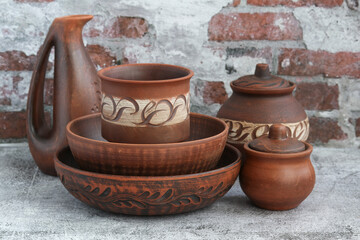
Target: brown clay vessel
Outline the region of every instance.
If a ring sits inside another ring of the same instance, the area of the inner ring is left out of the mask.
[[[310,160],[310,155],[313,149],[311,145],[305,142],[301,142],[293,138],[287,138],[287,130],[285,126],[279,124],[275,124],[270,127],[270,132],[269,136],[264,136],[244,145],[246,158],[241,169],[239,178],[241,187],[244,192],[255,205],[262,208],[272,210],[288,210],[297,207],[311,193],[315,183],[315,172]]]
[[[190,134],[190,97],[189,93],[190,85],[190,78],[194,75],[191,70],[178,66],[163,64],[150,64],[132,64],[122,65],[106,68],[99,71],[98,75],[101,79],[102,97],[101,118],[102,136],[109,141],[115,142],[132,143],[158,143],[177,142],[182,141],[188,138]]]
[[[72,119],[95,112],[99,111],[101,98],[100,91],[100,83],[95,68],[88,55],[84,46],[82,38],[82,30],[84,25],[93,18],[91,15],[75,15],[57,18],[53,21],[39,55],[32,77],[28,96],[26,125],[28,142],[31,153],[36,163],[42,172],[52,175],[56,175],[54,164],[54,160],[56,157],[56,152],[67,145],[65,129],[67,123]],[[44,85],[46,69],[49,55],[52,48],[54,48],[55,52],[54,89],[53,104],[53,127],[46,124],[43,102]]]
[[[226,121],[229,126],[229,131],[228,142],[242,150],[244,144],[264,135],[268,134],[270,126],[275,123],[281,123],[286,126],[288,132],[291,137],[304,141],[308,138],[309,130],[309,124],[307,116],[303,108],[297,101],[292,94],[296,84],[281,78],[271,75],[267,64],[257,64],[254,75],[244,76],[230,83],[233,93],[232,95],[223,105],[216,116]]]
[[[174,143],[152,144],[139,144],[119,143],[109,142],[103,139],[101,135],[101,119],[100,114],[94,114],[78,118],[70,122],[66,128],[69,145],[74,156],[77,162],[82,169],[97,172],[126,175],[173,175],[195,173],[209,170],[215,167],[225,147],[228,127],[222,120],[212,117],[195,113],[190,113],[190,138],[186,141]]]
[[[240,152],[234,147],[227,145],[216,168],[210,171],[194,174],[171,176],[128,176],[103,174],[81,170],[76,163],[68,147],[58,153],[58,158],[55,162],[56,171],[62,183],[69,192],[76,198],[90,206],[109,212],[136,215],[157,215],[174,214],[192,211],[208,206],[221,197],[231,188],[238,175],[240,167]]]

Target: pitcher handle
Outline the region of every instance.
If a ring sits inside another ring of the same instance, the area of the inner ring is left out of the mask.
[[[50,50],[55,46],[55,40],[53,32],[49,32],[40,51],[31,80],[27,104],[27,120],[28,134],[32,134],[38,140],[51,138],[51,132],[52,128],[46,123],[45,116],[43,100],[45,77],[48,60],[50,54]]]

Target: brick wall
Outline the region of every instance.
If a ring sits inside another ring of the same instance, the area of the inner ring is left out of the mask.
[[[28,88],[37,52],[45,37],[50,24],[55,17],[73,14],[91,14],[95,16],[84,28],[84,41],[96,67],[100,68],[123,63],[158,62],[187,66],[196,72],[191,84],[192,102],[192,111],[215,115],[222,103],[231,95],[230,82],[246,74],[252,74],[256,63],[265,62],[269,64],[272,72],[297,83],[295,95],[307,111],[310,118],[311,129],[309,142],[328,146],[360,146],[360,19],[359,0],[233,0],[188,0],[184,1],[152,0],[103,1],[99,0],[64,1],[58,0],[6,0],[0,9],[0,82],[0,141],[25,141],[25,111]],[[53,64],[51,60],[48,69],[45,96],[46,109],[51,112],[53,80],[52,82]]]

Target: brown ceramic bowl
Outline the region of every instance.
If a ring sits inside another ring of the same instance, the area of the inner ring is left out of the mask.
[[[201,114],[190,113],[191,136],[187,141],[175,143],[155,144],[133,144],[108,142],[101,137],[101,123],[100,114],[94,114],[81,117],[70,122],[67,126],[66,130],[68,142],[72,152],[77,162],[82,169],[97,172],[113,174],[144,176],[175,175],[203,172],[214,168],[220,158],[225,146],[228,129],[226,123],[219,119]]]
[[[196,210],[208,206],[221,197],[232,187],[239,173],[240,167],[240,152],[234,147],[227,145],[217,166],[214,170],[195,174],[172,176],[133,176],[113,175],[103,174],[81,170],[77,165],[69,148],[66,148],[58,153],[58,157],[55,161],[55,168],[62,183],[69,192],[75,197],[81,201],[93,207],[109,212],[136,215],[160,215],[181,213]]]
[[[97,73],[101,80],[102,95],[101,116],[101,125],[102,135],[106,140],[114,142],[133,143],[160,143],[177,142],[185,140],[190,136],[190,97],[189,93],[190,87],[190,79],[193,75],[192,71],[186,68],[174,65],[150,63],[142,64],[130,64],[114,66],[102,69]]]

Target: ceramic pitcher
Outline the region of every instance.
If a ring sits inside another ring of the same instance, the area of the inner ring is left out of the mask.
[[[99,82],[95,68],[84,46],[82,36],[82,30],[84,25],[94,17],[90,15],[75,15],[57,18],[53,21],[43,45],[39,53],[37,62],[32,77],[28,96],[27,109],[27,136],[30,150],[35,161],[42,172],[52,175],[56,175],[54,164],[54,160],[56,157],[56,152],[67,145],[65,130],[67,123],[71,120],[80,116],[99,111],[99,107],[101,99]],[[55,52],[54,86],[53,107],[53,127],[46,124],[43,103],[44,82],[47,64],[49,55],[52,48],[54,48]]]

